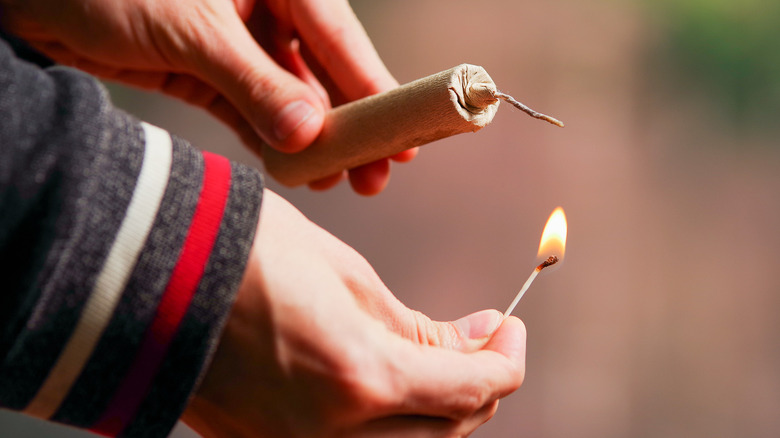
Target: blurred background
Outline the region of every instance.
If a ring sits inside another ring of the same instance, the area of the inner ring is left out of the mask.
[[[500,89],[532,107],[564,120],[566,129],[559,129],[503,105],[491,125],[478,133],[461,135],[426,146],[412,163],[394,166],[390,185],[379,197],[361,198],[344,184],[323,194],[269,184],[316,222],[361,252],[404,303],[437,319],[451,320],[483,308],[504,309],[533,268],[539,237],[549,213],[559,204],[566,210],[570,232],[564,266],[539,278],[515,311],[528,328],[527,375],[523,388],[503,401],[496,416],[472,436],[479,437],[591,438],[658,437],[776,437],[780,431],[780,133],[780,5],[776,0],[485,0],[478,2],[435,0],[354,0],[352,4],[389,68],[404,83],[465,62],[485,66]],[[228,130],[202,112],[158,96],[111,85],[116,104],[207,149],[261,167]],[[80,437],[84,434],[0,412],[3,437]],[[172,434],[176,438],[194,437],[183,425]]]

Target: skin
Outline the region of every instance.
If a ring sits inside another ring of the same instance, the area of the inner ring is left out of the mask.
[[[305,218],[298,210],[272,192],[266,190],[257,232],[240,290],[213,359],[183,419],[204,437],[464,437],[494,415],[499,399],[518,389],[524,377],[525,327],[514,316],[504,320],[496,309],[478,312],[453,322],[437,322],[400,304],[361,255]],[[264,142],[285,152],[304,149],[320,132],[324,112],[332,106],[396,86],[345,0],[270,0],[266,2],[217,0],[166,1],[156,0],[0,0],[1,24],[55,60],[107,78],[163,92],[204,108],[229,125],[255,150]],[[350,171],[349,179],[357,193],[374,194],[384,189],[390,172],[387,158]],[[314,109],[303,121],[285,119],[291,103],[305,102]],[[319,189],[331,187],[345,176],[337,174],[312,185]],[[393,158],[400,161],[412,159],[414,150]]]
[[[436,322],[402,305],[384,285],[370,266],[357,252],[311,222],[285,200],[266,190],[263,209],[248,267],[221,342],[205,378],[183,419],[205,437],[253,437],[443,437],[466,436],[494,415],[499,400],[519,387],[524,377],[525,329],[519,318],[504,319],[497,310],[482,311],[455,322]]]
[[[76,67],[101,77],[152,90],[157,90],[203,108],[231,127],[248,147],[259,155],[263,142],[285,152],[298,152],[310,145],[322,129],[324,114],[330,107],[393,88],[398,84],[387,70],[346,0],[270,0],[263,2],[248,0],[208,0],[174,1],[132,0],[0,0],[0,18],[4,27],[59,63]],[[371,195],[381,192],[389,180],[389,159],[382,159],[350,171],[348,176],[354,190],[360,194]],[[310,184],[313,189],[328,189],[346,177],[344,172]],[[409,161],[415,156],[415,149],[390,157],[397,161]]]

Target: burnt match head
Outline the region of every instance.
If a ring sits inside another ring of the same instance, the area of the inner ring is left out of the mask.
[[[559,261],[559,258],[555,255],[553,255],[549,257],[539,265],[538,264],[537,269],[540,271],[545,268],[555,264]]]

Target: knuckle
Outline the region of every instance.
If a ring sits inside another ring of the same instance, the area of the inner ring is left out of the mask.
[[[252,102],[259,102],[261,107],[267,105],[280,94],[280,86],[273,75],[265,73],[260,73],[248,66],[246,69],[238,74],[238,82],[245,85]]]
[[[422,345],[439,346],[438,338],[435,334],[436,329],[428,317],[421,312],[415,310],[413,313],[415,324],[416,333],[413,333],[413,340]]]
[[[432,320],[426,315],[418,311],[414,311],[415,326],[417,331],[412,339],[422,345],[434,346],[449,349],[458,349],[460,341],[460,336],[456,328],[450,323],[440,323]]]

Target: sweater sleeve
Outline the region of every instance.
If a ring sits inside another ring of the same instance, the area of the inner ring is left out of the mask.
[[[103,86],[88,75],[63,67],[42,68],[19,59],[4,40],[0,41],[0,287],[0,407],[93,431],[101,435],[131,437],[166,437],[183,411],[214,350],[240,282],[256,228],[262,193],[262,180],[258,172],[209,153],[199,151],[164,130],[139,121],[111,106]]]

